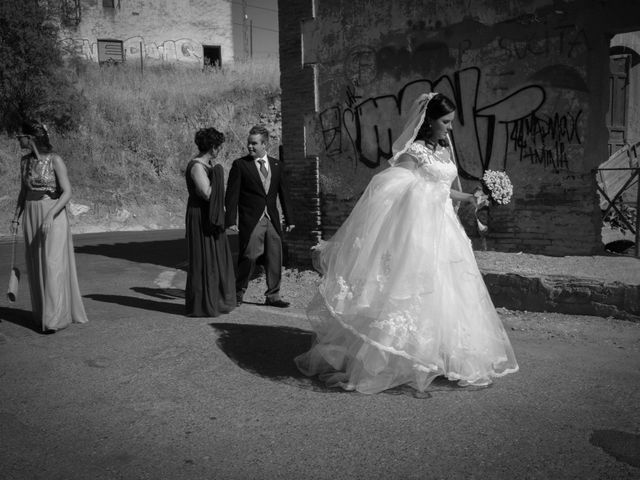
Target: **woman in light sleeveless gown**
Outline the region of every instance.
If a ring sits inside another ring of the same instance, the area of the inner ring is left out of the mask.
[[[64,162],[61,157],[53,152],[47,131],[43,124],[30,120],[23,125],[22,134],[18,136],[22,148],[30,152],[21,158],[21,189],[12,224],[15,230],[22,215],[26,262],[32,308],[36,327],[44,332],[54,332],[74,323],[86,323],[87,319],[78,283],[73,245],[66,207],[71,197],[71,187]]]
[[[422,94],[414,103],[402,133],[394,144],[391,167],[374,176],[348,218],[330,241],[320,243],[313,261],[323,274],[319,290],[306,312],[317,336],[310,350],[295,359],[298,368],[308,376],[318,375],[329,386],[373,394],[401,385],[409,385],[423,393],[435,377],[444,376],[462,386],[486,386],[496,377],[518,371],[518,366],[509,340],[488,293],[475,259],[471,243],[457,217],[452,201],[476,203],[476,196],[451,189],[457,170],[447,138],[455,115],[455,105],[444,94]]]

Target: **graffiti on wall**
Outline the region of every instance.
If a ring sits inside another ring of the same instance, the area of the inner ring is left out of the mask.
[[[203,57],[202,52],[202,48],[200,44],[190,39],[167,40],[160,43],[152,42],[147,42],[140,36],[134,36],[122,41],[123,45],[125,58],[132,58],[139,59],[142,52],[142,57],[146,60],[151,59],[166,62],[201,62]],[[63,51],[70,55],[74,55],[88,61],[98,62],[98,53],[97,42],[92,42],[87,39],[75,38],[67,38],[60,41]]]
[[[589,50],[589,39],[585,29],[574,25],[552,23],[534,15],[522,17],[513,22],[490,27],[468,19],[447,28],[447,42],[417,35],[425,29],[418,25],[409,40],[390,37],[383,46],[353,45],[342,60],[347,83],[343,101],[327,106],[318,116],[324,150],[329,157],[344,159],[375,169],[391,156],[392,141],[400,133],[405,115],[416,96],[423,92],[434,91],[442,92],[454,100],[458,108],[453,138],[462,176],[472,179],[477,178],[488,168],[506,169],[509,161],[525,162],[552,171],[569,169],[571,147],[582,143],[579,127],[583,111],[556,109],[544,103],[551,90],[566,89],[575,92],[587,92],[588,88],[582,75],[566,61],[557,60],[557,64],[545,66],[526,79],[521,88],[509,90],[495,103],[483,104],[479,95],[481,71],[475,67],[462,69],[432,81],[434,72],[451,71],[457,65],[463,64],[469,54],[495,41],[494,58],[510,67],[498,75],[515,75],[518,63],[539,58],[574,60]],[[361,92],[369,85],[378,84],[385,74],[398,81],[402,78],[420,76],[421,80],[409,82],[396,92],[373,96],[364,96]]]
[[[445,94],[455,102],[457,111],[453,134],[453,141],[461,175],[469,179],[478,179],[486,169],[507,169],[510,161],[525,162],[555,171],[569,168],[568,145],[582,143],[578,126],[582,111],[557,111],[550,113],[541,111],[546,99],[546,91],[544,85],[532,83],[514,91],[492,104],[482,104],[479,99],[481,70],[473,67],[442,76],[436,80],[422,79],[407,83],[396,93],[365,98],[357,94],[354,87],[346,87],[346,101],[329,106],[318,114],[324,151],[330,157],[345,157],[373,169],[378,167],[392,155],[392,141],[400,134],[406,113],[417,96],[422,93],[433,91]]]
[[[545,21],[544,28],[522,33],[522,37],[516,39],[507,37],[500,37],[498,40],[499,47],[506,56],[518,60],[522,60],[530,56],[540,56],[551,57],[565,56],[569,59],[575,58],[582,50],[589,48],[589,41],[585,30],[574,25],[557,25],[550,27]]]
[[[566,151],[566,145],[572,143],[581,143],[578,131],[578,124],[582,111],[573,114],[568,112],[564,114],[556,113],[551,117],[539,117],[533,114],[528,117],[512,123],[507,130],[509,150],[516,152],[520,161],[528,162],[534,165],[542,165],[556,171],[569,168],[568,155]]]

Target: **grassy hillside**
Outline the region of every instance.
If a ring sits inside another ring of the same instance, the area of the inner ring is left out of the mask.
[[[219,157],[227,172],[233,159],[245,154],[247,131],[256,123],[265,123],[272,133],[270,153],[276,155],[280,141],[280,99],[278,60],[265,60],[250,63],[241,63],[224,69],[203,71],[169,66],[141,71],[138,66],[128,65],[101,68],[93,64],[82,64],[79,69],[77,87],[88,101],[88,106],[77,130],[65,133],[50,131],[54,148],[66,161],[73,189],[72,212],[77,212],[76,204],[90,207],[87,212],[71,216],[74,231],[182,227],[187,195],[182,169],[197,150],[192,138],[198,128],[212,126],[224,132],[227,140]],[[7,235],[19,188],[19,159],[21,154],[16,140],[0,134],[0,235]]]

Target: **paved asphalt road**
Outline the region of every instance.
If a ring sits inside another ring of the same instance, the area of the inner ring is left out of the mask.
[[[196,319],[183,317],[184,245],[176,232],[96,234],[75,236],[79,276],[90,322],[48,336],[28,328],[28,286],[24,277],[18,302],[0,301],[0,479],[563,479],[640,479],[640,324],[602,318],[501,311],[522,370],[499,380],[487,389],[463,389],[443,380],[433,383],[429,398],[418,398],[405,388],[372,396],[330,390],[298,374],[291,359],[307,347],[312,337],[301,309],[277,310],[247,303],[225,317]],[[9,244],[0,244],[0,272],[8,272]]]

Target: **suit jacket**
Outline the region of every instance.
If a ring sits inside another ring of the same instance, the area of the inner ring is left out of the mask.
[[[280,216],[277,207],[278,195],[286,224],[290,224],[288,191],[283,173],[283,166],[280,161],[268,155],[269,169],[271,181],[267,192],[264,187],[253,157],[247,156],[234,160],[229,174],[225,199],[225,223],[227,227],[237,224],[239,229],[239,241],[240,253],[245,249],[251,234],[266,208],[272,223],[278,233],[282,235]]]

